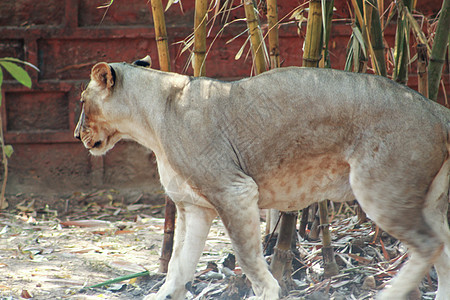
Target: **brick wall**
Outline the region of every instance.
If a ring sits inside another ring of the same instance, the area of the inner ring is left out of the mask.
[[[49,0],[45,1],[17,0],[2,0],[0,4],[0,57],[10,56],[31,62],[40,69],[39,73],[29,69],[33,82],[32,89],[24,88],[6,76],[3,87],[2,118],[7,143],[12,144],[15,151],[9,162],[8,193],[67,193],[90,190],[103,187],[126,188],[135,188],[156,193],[160,188],[154,157],[150,151],[132,142],[122,142],[104,157],[92,157],[72,135],[80,109],[78,101],[82,84],[87,82],[90,68],[98,61],[132,61],[150,53],[155,68],[159,68],[150,9],[147,0],[116,0],[108,10],[96,7],[109,1],[79,0]],[[207,42],[216,41],[210,50],[207,63],[207,76],[228,79],[245,77],[251,75],[251,62],[244,54],[238,62],[234,58],[246,39],[246,33],[228,44],[231,38],[245,29],[245,22],[240,22],[228,27],[219,38],[213,39],[223,24],[218,18]],[[192,32],[194,0],[184,0],[182,9],[176,3],[166,14],[173,71],[181,73],[192,74],[190,66],[185,70],[188,54],[180,54],[181,45],[173,43],[181,41]],[[280,33],[281,58],[284,66],[301,65],[303,39],[299,36],[296,24],[282,26]],[[333,68],[342,69],[345,62],[345,51],[351,29],[344,21],[333,25],[331,49]],[[279,11],[280,17],[287,14],[300,2],[295,0],[280,1]],[[428,14],[436,14],[442,1],[437,0],[429,1],[422,7],[418,7]],[[345,1],[336,1],[336,18],[347,18],[349,14]],[[230,20],[243,18],[243,8],[230,13]],[[386,32],[388,43],[393,46],[394,27],[389,27]],[[415,89],[416,81],[413,76],[409,84]]]

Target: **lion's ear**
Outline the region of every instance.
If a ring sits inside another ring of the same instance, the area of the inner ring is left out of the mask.
[[[109,89],[114,86],[115,82],[115,73],[114,69],[104,62],[100,62],[95,65],[94,66],[91,71],[91,80],[93,80],[97,82],[101,87]]]
[[[150,68],[152,64],[151,58],[148,54],[147,56],[141,59],[137,60],[133,62],[133,65],[144,67]]]

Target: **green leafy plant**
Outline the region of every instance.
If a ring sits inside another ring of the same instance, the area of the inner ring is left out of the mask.
[[[27,65],[38,71],[39,71],[35,66],[30,63],[14,58],[8,57],[0,58],[0,105],[1,107],[2,94],[1,89],[3,81],[4,75],[3,77],[4,71],[10,74],[13,78],[26,87],[31,88],[32,81],[29,75],[26,70],[19,65],[20,64]],[[10,158],[13,153],[13,147],[10,145],[5,145],[4,141],[3,132],[3,123],[0,116],[0,142],[2,150],[2,162],[4,166],[4,176],[1,190],[0,199],[0,210],[7,207],[4,196],[5,192],[8,173],[8,158]]]

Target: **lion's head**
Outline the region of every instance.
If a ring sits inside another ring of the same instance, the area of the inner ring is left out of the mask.
[[[114,93],[114,89],[116,82],[116,74],[113,68],[106,63],[102,62],[97,64],[92,68],[91,75],[91,80],[88,86],[81,94],[82,111],[74,133],[74,136],[82,141],[85,147],[94,155],[102,155],[112,148],[123,136],[115,125],[117,120],[118,115],[114,107],[115,97],[111,97]]]
[[[130,138],[128,132],[133,131],[130,125],[130,120],[133,120],[132,105],[129,100],[129,93],[123,87],[123,83],[126,79],[127,73],[123,71],[123,64],[108,64],[104,62],[95,64],[91,71],[91,80],[87,87],[81,94],[82,111],[74,133],[74,136],[82,141],[85,147],[94,155],[102,155],[112,148],[121,138]],[[133,66],[151,68],[151,60],[149,56],[146,57],[133,63]]]

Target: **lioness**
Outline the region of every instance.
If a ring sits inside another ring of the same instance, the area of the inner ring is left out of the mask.
[[[145,299],[182,299],[185,295],[185,284],[191,281],[213,219],[219,214],[227,230],[241,266],[259,299],[278,299],[280,290],[263,257],[260,236],[259,208],[275,208],[284,211],[299,210],[319,200],[348,201],[356,198],[366,213],[382,228],[405,243],[409,248],[410,259],[393,281],[392,286],[380,293],[379,299],[406,299],[408,293],[416,287],[433,262],[439,277],[437,299],[450,299],[450,232],[446,218],[448,199],[450,158],[450,110],[427,99],[410,89],[382,77],[331,70],[289,67],[271,71],[251,78],[233,82],[223,82],[207,78],[196,78],[123,63],[100,63],[92,67],[91,80],[81,97],[83,109],[74,134],[94,156],[104,154],[123,138],[132,139],[154,151],[162,184],[177,206],[178,214],[174,250],[165,283],[156,295],[150,295]]]

